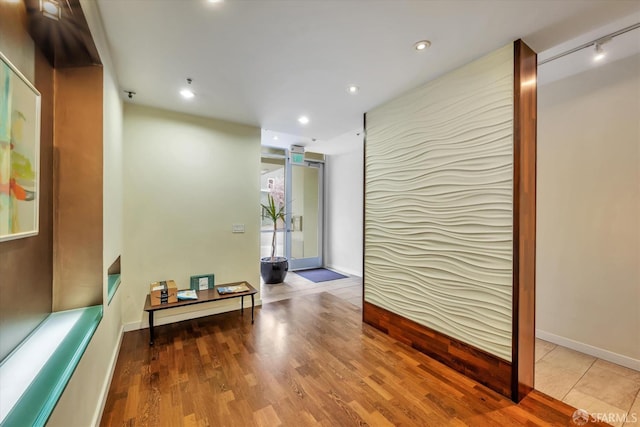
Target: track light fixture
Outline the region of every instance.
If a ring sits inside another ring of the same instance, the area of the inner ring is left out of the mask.
[[[603,59],[606,55],[601,43],[597,42],[594,45],[595,54],[594,55],[594,61],[599,61]]]

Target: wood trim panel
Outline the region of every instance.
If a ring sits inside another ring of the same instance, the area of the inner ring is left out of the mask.
[[[493,355],[396,314],[367,302],[363,302],[363,318],[364,322],[378,329],[401,342],[456,370],[505,396],[509,397],[511,393],[511,364]]]
[[[513,314],[512,359],[513,363],[511,391],[511,400],[518,402],[534,389],[535,340],[535,253],[536,231],[536,133],[537,111],[537,54],[521,40],[517,40],[514,45],[514,144],[513,247]]]
[[[367,115],[365,112],[363,115],[363,176],[362,187],[363,191],[362,196],[362,265],[362,307],[364,307],[365,301],[365,286],[366,262],[365,264],[366,256],[366,182],[367,184],[366,175],[367,164],[366,157],[366,152],[367,144],[366,146],[367,134],[366,130],[367,120]],[[362,321],[365,322],[365,313],[363,309],[362,314]]]
[[[54,224],[53,245],[54,249],[53,268],[53,310],[57,311],[102,304],[103,300],[103,68],[98,66],[91,67],[65,68],[55,70],[54,154]]]

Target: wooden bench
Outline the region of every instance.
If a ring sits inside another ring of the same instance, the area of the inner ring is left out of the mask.
[[[241,315],[243,315],[244,307],[244,296],[251,296],[251,309],[252,325],[254,322],[254,307],[255,305],[254,296],[258,291],[251,285],[247,282],[236,282],[217,286],[213,289],[202,290],[196,291],[199,299],[189,300],[178,300],[177,302],[155,305],[151,305],[150,295],[147,295],[144,310],[148,312],[149,318],[150,340],[150,345],[154,345],[154,313],[157,311],[209,302],[237,298],[241,298]],[[248,291],[228,294],[219,294],[218,288],[238,285],[246,285],[249,289]]]

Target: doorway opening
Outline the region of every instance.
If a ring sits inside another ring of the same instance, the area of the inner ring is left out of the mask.
[[[292,271],[304,269],[318,268],[323,266],[324,230],[323,224],[324,192],[323,188],[324,156],[316,153],[305,153],[303,161],[293,162],[288,149],[264,147],[261,158],[261,203],[266,205],[268,195],[275,191],[284,193],[285,209],[285,220],[276,226],[276,255],[285,256],[289,261],[289,269]],[[272,235],[274,228],[271,220],[261,211],[261,257],[271,256]]]

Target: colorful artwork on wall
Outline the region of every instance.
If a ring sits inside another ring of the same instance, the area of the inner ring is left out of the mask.
[[[0,241],[4,241],[37,235],[38,231],[40,129],[40,94],[30,82],[0,52]]]

